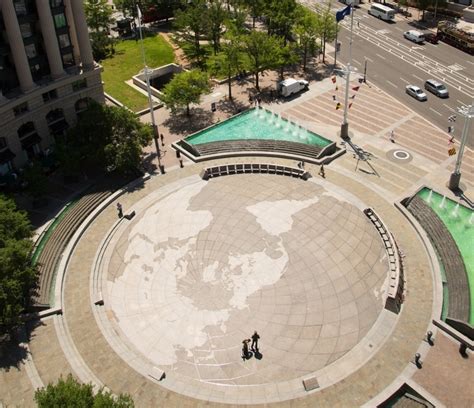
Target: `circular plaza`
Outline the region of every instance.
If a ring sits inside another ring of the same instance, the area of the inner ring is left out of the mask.
[[[110,317],[106,321],[133,356],[164,371],[167,377],[162,383],[179,380],[187,382],[187,393],[190,389],[230,387],[237,395],[246,393],[245,386],[266,385],[268,389],[283,383],[297,395],[303,391],[302,380],[318,373],[320,386],[330,385],[329,374],[337,375],[343,361],[350,370],[350,353],[364,338],[366,342],[374,335],[371,331],[378,319],[393,322],[383,312],[387,283],[388,261],[382,239],[362,211],[367,205],[348,193],[326,183],[267,174],[241,174],[203,181],[196,174],[156,190],[130,207],[137,214],[130,222],[124,219],[108,238],[98,272],[105,313]],[[260,334],[260,348],[243,358],[241,350],[243,340],[251,337],[255,330]]]

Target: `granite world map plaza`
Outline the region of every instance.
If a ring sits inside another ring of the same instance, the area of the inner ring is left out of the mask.
[[[400,203],[424,186],[435,186],[439,192],[453,198],[443,185],[454,162],[434,153],[428,157],[420,147],[427,131],[435,144],[444,145],[444,134],[375,88],[363,88],[360,98],[367,104],[377,104],[384,122],[378,122],[369,136],[364,110],[354,110],[352,144],[374,154],[371,162],[379,177],[364,163],[354,172],[357,160],[350,149],[326,166],[325,179],[317,174],[321,166],[307,163],[302,171],[295,160],[267,157],[235,157],[167,168],[167,174],[145,177],[103,198],[75,232],[62,257],[50,294],[51,308],[42,313],[41,319],[29,322],[23,346],[29,351],[18,367],[2,372],[2,396],[6,404],[32,407],[34,390],[71,373],[84,382],[131,394],[137,406],[234,406],[257,405],[308,407],[378,406],[398,394],[438,406],[470,406],[473,397],[469,382],[473,364],[459,355],[459,340],[434,324],[441,316],[443,295],[441,278],[431,243]],[[325,136],[336,134],[338,118],[331,119],[327,93],[309,95],[279,108],[281,116],[298,120],[308,129]],[[395,254],[401,291],[399,309],[388,307]],[[259,354],[242,360],[242,342],[256,330],[260,336]],[[393,120],[399,123],[396,148],[385,136]],[[472,164],[467,160],[462,186],[472,188]],[[116,203],[122,203],[124,215],[136,214],[129,219],[117,217]],[[426,341],[427,331],[433,332],[434,346]],[[309,107],[321,117],[306,117]],[[415,354],[419,352],[422,369],[415,364]],[[367,208],[379,218],[374,223]]]

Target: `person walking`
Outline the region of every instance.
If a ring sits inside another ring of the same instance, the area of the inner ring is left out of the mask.
[[[251,346],[252,351],[258,351],[258,341],[260,338],[260,337],[257,332],[258,331],[254,331],[254,333],[251,337],[252,341]]]
[[[391,130],[390,134],[389,139],[392,143],[395,143],[394,134],[394,130]]]
[[[244,360],[249,358],[249,349],[248,344],[250,341],[250,339],[244,339],[242,343],[243,343],[242,352],[242,357]]]
[[[160,138],[162,146],[164,147],[165,146],[164,143],[164,135],[162,134],[160,134]]]
[[[122,205],[118,202],[116,206],[118,213],[118,217],[121,218],[123,217],[123,210]]]
[[[325,178],[325,173],[324,164],[321,165],[321,166],[318,174],[324,178]]]

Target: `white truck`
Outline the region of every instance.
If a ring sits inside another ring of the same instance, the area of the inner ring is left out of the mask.
[[[338,1],[347,5],[359,6],[360,4],[360,0],[340,0]]]
[[[292,78],[288,78],[278,83],[277,89],[280,95],[284,97],[288,97],[293,94],[297,93],[308,88],[309,82],[305,80],[299,80]]]

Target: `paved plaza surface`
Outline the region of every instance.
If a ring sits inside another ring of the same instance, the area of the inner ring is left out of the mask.
[[[296,166],[294,161],[257,157],[193,164],[185,160],[183,170],[170,152],[163,158],[168,174],[154,175],[140,186],[128,189],[118,199],[126,212],[136,211],[135,219],[118,221],[114,201],[85,230],[72,255],[65,276],[62,299],[63,314],[49,317],[30,328],[29,358],[0,372],[0,400],[7,406],[32,406],[34,389],[69,372],[82,381],[106,386],[115,393],[130,392],[137,406],[183,407],[263,404],[300,407],[331,407],[374,406],[405,382],[415,383],[424,394],[449,407],[460,392],[465,406],[473,405],[474,395],[469,388],[443,386],[438,381],[446,374],[441,355],[450,354],[450,372],[468,373],[472,366],[451,350],[458,344],[443,341],[430,348],[422,341],[428,328],[441,337],[430,321],[439,313],[441,295],[430,257],[417,233],[394,203],[426,185],[458,201],[445,185],[456,159],[447,155],[447,135],[375,87],[361,86],[349,115],[352,142],[371,154],[369,162],[359,162],[349,146],[346,154],[326,167],[326,179],[317,176],[319,167],[305,165],[314,178],[307,181],[274,175],[233,175],[204,181],[198,176],[203,168],[220,163],[274,163]],[[265,106],[332,140],[336,140],[342,113],[335,110],[333,102],[334,87],[329,79],[313,84],[310,91],[286,103],[269,103]],[[403,251],[407,292],[400,315],[383,310],[384,285],[388,264],[382,241],[361,210],[370,206],[381,217]],[[260,333],[260,353],[245,361],[241,356],[242,340],[250,337],[255,329]],[[466,151],[461,184],[472,200],[473,178],[472,151]],[[429,372],[419,372],[411,361],[415,352],[421,352]],[[314,376],[320,387],[306,392],[301,381]],[[181,136],[164,128],[166,147]],[[104,305],[93,305],[100,289]],[[161,369],[167,374],[162,381],[155,380]],[[395,134],[395,144],[387,138],[392,129]]]

